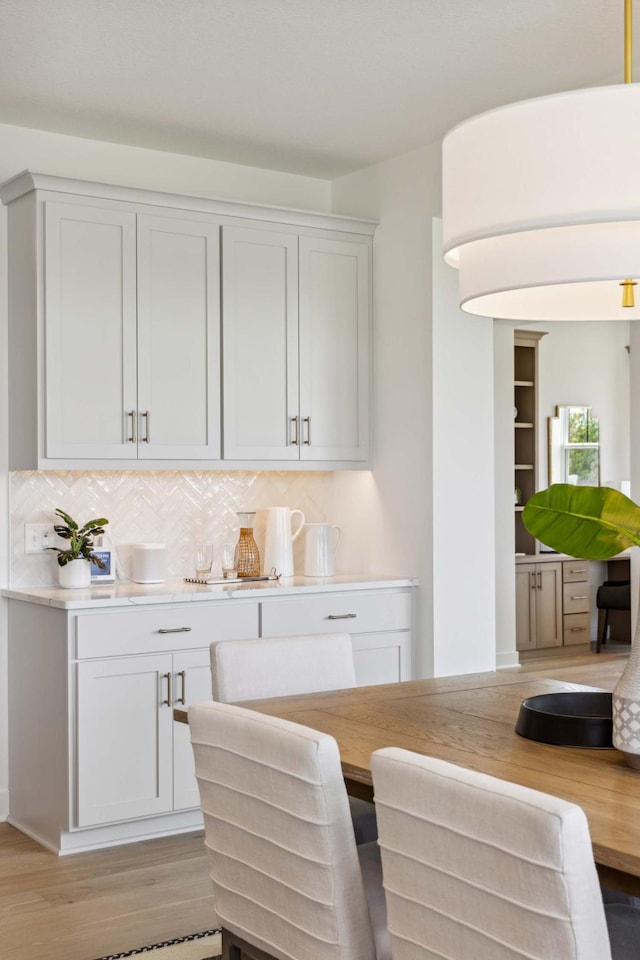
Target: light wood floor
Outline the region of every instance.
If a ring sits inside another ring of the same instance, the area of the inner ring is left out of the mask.
[[[91,853],[81,853],[58,858],[4,822],[0,825],[0,960],[86,960],[214,927],[216,923],[202,833],[190,834],[127,845]],[[595,654],[576,657],[530,661],[520,669],[537,672],[555,666],[592,662]],[[600,654],[604,666],[609,656],[618,657],[625,649],[616,646]]]
[[[202,833],[136,843],[91,853],[82,853],[57,857],[6,823],[0,823],[0,957],[4,960],[87,960],[215,927],[216,921]]]

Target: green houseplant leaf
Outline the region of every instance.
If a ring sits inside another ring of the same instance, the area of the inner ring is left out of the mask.
[[[64,549],[56,547],[46,548],[58,552],[57,561],[59,566],[63,567],[73,560],[82,559],[95,563],[100,569],[105,569],[105,564],[93,551],[93,537],[104,533],[104,526],[110,522],[105,518],[98,518],[90,520],[81,526],[68,514],[58,507],[54,512],[66,522],[54,525],[54,530],[59,537],[69,542],[68,548]]]
[[[523,512],[523,522],[528,531],[544,544],[562,553],[588,560],[606,560],[635,545],[640,545],[640,507],[622,493],[609,487],[579,486],[568,484],[553,484],[547,489],[534,494],[528,501]]]

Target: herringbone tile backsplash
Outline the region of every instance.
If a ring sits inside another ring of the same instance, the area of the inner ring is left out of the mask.
[[[237,540],[237,511],[272,506],[284,506],[301,509],[309,522],[326,521],[332,473],[328,472],[75,472],[34,472],[13,472],[10,479],[11,537],[11,583],[12,587],[57,584],[57,567],[54,553],[27,555],[24,551],[24,523],[55,523],[55,508],[61,508],[81,524],[94,517],[106,517],[109,521],[109,531],[123,571],[130,570],[130,547],[131,543],[162,542],[167,546],[167,578],[193,576],[193,546],[199,540],[212,541],[215,573],[221,544],[226,540]]]

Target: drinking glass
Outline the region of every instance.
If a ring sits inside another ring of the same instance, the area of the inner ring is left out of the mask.
[[[236,551],[236,544],[231,542],[226,542],[222,544],[221,553],[221,565],[223,578],[228,579],[235,579],[237,576],[237,567],[235,555]]]
[[[196,545],[194,556],[194,562],[197,578],[202,579],[211,572],[212,564],[212,543],[201,542]]]

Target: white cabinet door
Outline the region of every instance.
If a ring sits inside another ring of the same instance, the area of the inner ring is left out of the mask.
[[[370,326],[369,291],[369,269],[370,245],[361,241],[341,241],[301,235],[299,242],[300,374],[301,459],[359,461],[369,458]]]
[[[375,634],[351,635],[357,686],[362,686],[396,682],[412,679],[411,648],[411,632],[407,630]]]
[[[131,440],[131,419],[126,413],[136,410],[136,215],[119,207],[102,208],[85,205],[48,201],[44,203],[46,359],[44,365],[45,389],[45,454],[47,458],[73,458],[80,461],[95,458],[136,458],[136,445]]]
[[[170,654],[145,657],[130,657],[80,662],[77,667],[77,826],[81,827],[146,816],[171,811],[173,807],[172,743],[173,711],[169,693],[173,662]]]
[[[223,454],[225,459],[299,460],[298,379],[298,326],[297,235],[256,229],[224,226],[222,230],[223,394]]]
[[[140,459],[220,459],[220,358],[219,223],[211,218],[180,218],[140,215],[137,220],[138,306],[138,455]]]
[[[175,706],[188,706],[193,703],[212,700],[212,692],[209,647],[205,650],[188,652],[174,655],[174,663],[173,702]],[[181,723],[173,723],[174,769],[174,791],[173,806],[175,810],[198,807],[200,803],[198,788],[196,779],[193,755],[188,726]]]

